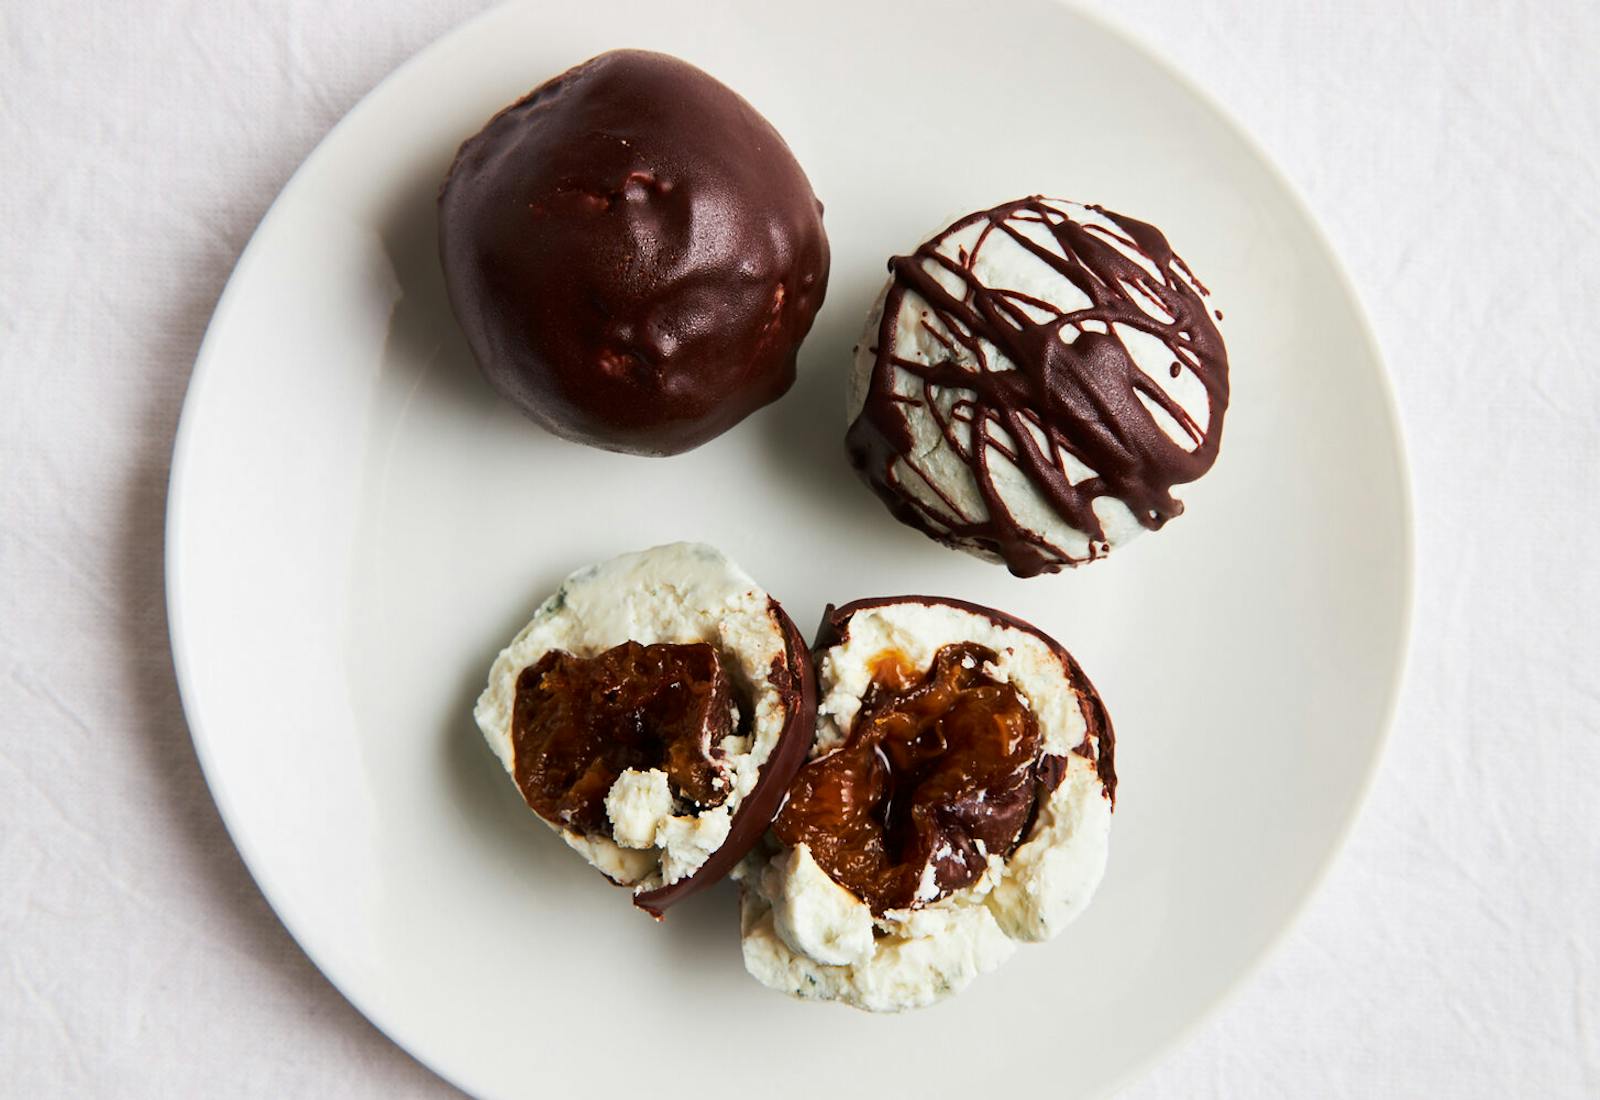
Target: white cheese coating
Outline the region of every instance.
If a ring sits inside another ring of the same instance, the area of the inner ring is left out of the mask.
[[[903,369],[893,367],[895,391],[911,399],[902,405],[914,441],[909,458],[897,461],[894,473],[900,488],[931,508],[930,522],[948,532],[934,517],[949,514],[952,503],[966,522],[981,522],[989,516],[969,457],[971,432],[957,421],[957,447],[945,436],[927,401],[948,421],[953,407],[973,397],[971,390],[937,387],[926,393],[922,381]],[[1003,428],[993,424],[988,459],[995,490],[1016,521],[1073,560],[1090,557],[1090,536],[1067,523],[1005,453],[1017,447]],[[971,271],[981,284],[1037,298],[1067,312],[1091,305],[1081,289],[1004,233],[990,233],[973,257]],[[1187,364],[1176,379],[1169,372],[1175,357],[1160,339],[1117,324],[1115,332],[1140,370],[1193,417],[1202,435],[1209,426],[1210,406],[1204,384]],[[893,320],[896,354],[910,361],[930,364],[950,360],[972,368],[976,363],[916,292],[906,291]],[[847,422],[853,422],[864,406],[876,360],[881,320],[892,279],[878,296],[855,352],[848,397]],[[1121,500],[1103,495],[1092,503],[1110,549],[1146,530]],[[1101,213],[1069,200],[1048,199],[1044,202],[1081,224],[1107,229],[1110,241],[1125,234]],[[986,223],[981,221],[945,236],[935,251],[955,260],[963,249],[971,254]],[[1164,431],[1188,451],[1199,445],[1168,413],[1140,395]],[[1045,249],[1059,254],[1060,247],[1042,226],[1017,222],[1014,227]],[[1130,287],[1130,299],[1150,316],[1166,323],[1173,318],[1148,296]],[[1063,455],[1063,471],[1074,485],[1096,472],[1070,455]],[[927,260],[923,267],[955,294],[964,291],[960,278]],[[979,342],[992,370],[1013,370],[1016,366],[988,341]],[[1160,278],[1147,259],[1135,250],[1118,245],[1118,250]],[[990,550],[964,541],[960,548],[988,560],[999,560]],[[1071,344],[1083,330],[1068,324],[1061,336]],[[1103,333],[1106,325],[1090,320],[1086,326]]]
[[[1073,752],[1088,732],[1082,707],[1057,654],[1034,634],[952,606],[905,602],[864,609],[851,617],[845,641],[825,651],[818,668],[820,707],[812,760],[836,748],[846,735],[870,683],[873,659],[887,652],[902,652],[915,667],[928,668],[940,647],[956,642],[975,641],[998,654],[985,673],[1014,687],[1039,720],[1043,753],[1066,758],[1067,772],[1010,858],[990,853],[988,869],[976,882],[928,905],[873,917],[869,906],[833,880],[815,862],[806,846],[784,851],[771,838],[744,860],[736,874],[742,885],[742,942],[746,967],[761,983],[801,998],[839,1001],[876,1012],[925,1006],[953,993],[1009,957],[1018,941],[1047,940],[1078,915],[1092,896],[1105,870],[1111,807],[1092,761]],[[919,898],[938,893],[930,870],[924,871]]]
[[[986,902],[1005,934],[1017,940],[1036,942],[1048,940],[1084,912],[1104,874],[1107,860],[1112,808],[1092,763],[1075,754],[1069,756],[1069,769],[1049,800],[1039,808],[1039,815],[1027,839],[1012,853]]]
[[[998,681],[1013,683],[1038,720],[1045,754],[1066,755],[1082,742],[1087,728],[1084,716],[1055,652],[1035,635],[949,605],[902,602],[864,609],[851,618],[846,640],[824,652],[818,667],[819,703],[814,758],[836,747],[846,737],[872,679],[872,662],[881,653],[898,651],[917,669],[929,668],[937,651],[953,642],[974,642],[996,652],[997,660],[984,671]]]
[[[720,805],[695,815],[674,804],[664,771],[629,769],[615,781],[605,801],[615,837],[586,836],[552,825],[567,843],[613,880],[643,891],[676,882],[697,870],[727,837],[733,813],[755,786],[762,766],[776,746],[789,714],[771,677],[774,664],[787,665],[787,639],[764,590],[719,551],[701,544],[677,543],[623,556],[576,572],[540,608],[495,661],[473,714],[482,732],[510,775],[515,775],[511,722],[517,676],[553,649],[589,658],[625,642],[685,644],[706,642],[716,647],[731,681],[754,706],[749,738],[729,737],[722,742],[728,798]]]
[[[808,846],[804,845],[777,854],[763,870],[762,892],[771,905],[774,927],[783,941],[816,962],[840,966],[867,963],[874,951],[873,923],[870,912],[850,893],[832,880],[814,860]]]
[[[1002,931],[992,914],[983,905],[941,904],[907,912],[891,934],[875,942],[870,957],[850,965],[826,965],[796,949],[778,930],[774,909],[760,892],[745,891],[741,916],[742,953],[747,970],[766,985],[803,999],[837,1001],[870,1011],[887,1012],[927,1006],[965,987],[978,975],[994,969],[1014,953],[1017,944]]]

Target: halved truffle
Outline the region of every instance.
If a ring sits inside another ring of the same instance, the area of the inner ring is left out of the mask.
[[[710,546],[680,543],[622,556],[575,573],[540,608],[497,659],[475,710],[476,721],[530,808],[607,877],[635,891],[635,904],[659,917],[666,907],[722,878],[763,834],[812,740],[816,688],[803,637],[779,605],[736,565]]]
[[[875,1012],[933,1004],[1009,957],[1018,941],[1048,940],[1085,909],[1104,871],[1115,786],[1112,727],[1096,691],[1066,649],[1038,629],[1001,612],[956,600],[912,596],[861,601],[827,612],[816,644],[819,710],[813,746],[767,836],[741,865],[743,954],[747,968],[761,983],[804,999],[835,1000]]]

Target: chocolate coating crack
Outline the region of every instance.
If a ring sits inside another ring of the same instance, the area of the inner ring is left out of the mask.
[[[529,807],[552,823],[585,835],[611,835],[604,799],[624,769],[663,769],[674,799],[701,808],[716,806],[728,798],[728,783],[722,767],[722,740],[733,732],[733,689],[716,650],[706,643],[642,645],[631,640],[591,658],[579,658],[563,651],[551,651],[520,674],[516,684],[511,727],[515,781]]]
[[[887,910],[921,906],[970,885],[985,871],[988,854],[1010,856],[1032,818],[1038,796],[1051,777],[1036,774],[1041,741],[1037,720],[1015,688],[982,671],[997,654],[972,642],[941,647],[927,672],[920,676],[897,654],[879,660],[859,712],[843,745],[801,768],[773,828],[777,838],[787,846],[807,845],[819,867],[881,915]]]

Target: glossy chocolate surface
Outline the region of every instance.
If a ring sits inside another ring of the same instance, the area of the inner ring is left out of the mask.
[[[679,453],[705,442],[787,391],[794,379],[796,352],[824,298],[830,257],[819,202],[782,137],[750,104],[709,75],[676,58],[636,49],[603,53],[547,82],[502,112],[462,145],[439,198],[440,251],[452,306],[486,378],[528,416],[558,435],[611,450],[658,455]]]

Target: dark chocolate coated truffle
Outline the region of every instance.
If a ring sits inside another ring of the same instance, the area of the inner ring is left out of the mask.
[[[641,50],[605,52],[547,82],[496,116],[461,148],[439,196],[440,252],[451,303],[480,366],[493,386],[536,422],[562,437],[612,450],[656,456],[684,452],[711,439],[786,392],[794,381],[797,350],[824,298],[830,259],[819,200],[783,139],[749,103],[709,75],[677,58]]]

